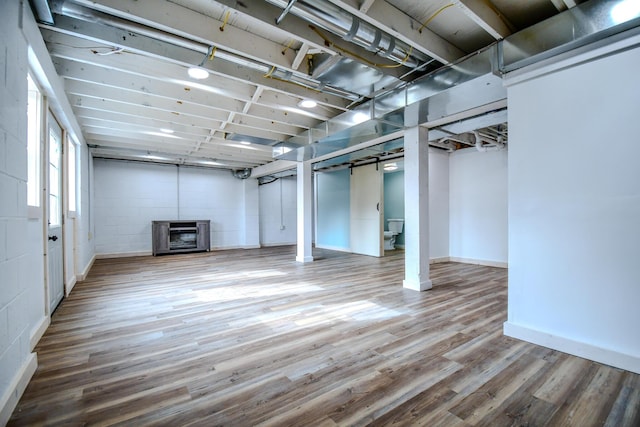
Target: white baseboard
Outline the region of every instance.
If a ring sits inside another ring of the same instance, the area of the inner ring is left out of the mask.
[[[35,347],[44,334],[51,322],[50,316],[47,316],[42,318],[38,325],[33,328],[30,335],[30,349],[32,352]]]
[[[95,259],[102,259],[123,258],[127,257],[148,256],[152,256],[152,251],[138,251],[136,252],[113,253],[104,253],[95,255]]]
[[[262,247],[271,247],[288,246],[292,246],[297,244],[297,242],[281,242],[279,243],[263,243],[259,246]]]
[[[577,341],[564,337],[533,329],[508,322],[504,322],[503,331],[505,335],[556,350],[594,361],[640,374],[640,357],[634,356],[603,348],[586,343]]]
[[[246,249],[258,249],[262,246],[258,245],[244,245],[224,246],[215,246],[210,248],[211,251],[216,250],[225,250]]]
[[[315,247],[319,249],[324,249],[329,250],[342,252],[346,252],[350,253],[351,252],[350,248],[340,247],[333,246],[327,245],[320,245],[316,244]]]
[[[83,271],[78,275],[77,276],[77,281],[80,282],[85,281],[96,259],[96,255],[94,254],[89,262],[85,267]]]
[[[449,261],[470,264],[480,265],[493,267],[504,268],[508,268],[508,262],[493,261],[487,260],[473,259],[467,258],[453,257],[449,257]]]
[[[434,258],[430,258],[430,264],[432,264],[448,262],[450,261],[450,258],[448,257],[438,257]]]
[[[76,276],[74,274],[65,284],[65,297],[68,297],[73,289],[77,282]]]
[[[12,379],[0,401],[0,425],[3,426],[7,424],[19,400],[36,370],[37,366],[37,357],[35,353],[30,353],[22,366]]]

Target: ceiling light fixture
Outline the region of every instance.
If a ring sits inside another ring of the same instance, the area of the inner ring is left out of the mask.
[[[398,169],[398,167],[396,163],[394,162],[395,163],[390,163],[384,164],[383,169],[386,171],[390,171]]]
[[[199,80],[205,79],[209,76],[209,72],[205,69],[200,67],[190,67],[188,70],[188,74],[191,78]]]
[[[640,16],[640,2],[633,0],[623,0],[611,9],[611,17],[615,24],[620,24],[628,21],[639,16]]]
[[[239,140],[240,144],[246,145],[250,145],[251,143],[247,141],[240,141]]]
[[[309,99],[304,99],[298,102],[298,104],[299,108],[300,107],[309,109],[314,108],[317,106],[317,102],[315,100]]]
[[[366,121],[370,119],[370,116],[367,114],[362,112],[358,112],[356,113],[355,113],[352,119],[352,121],[354,124],[358,124]]]
[[[160,131],[167,134],[173,134],[174,132],[174,130],[167,128],[161,128]]]
[[[205,79],[209,76],[209,71],[204,68],[203,67],[207,60],[213,60],[218,47],[210,46],[207,52],[202,60],[198,66],[193,66],[188,69],[188,74],[191,78],[200,80]]]

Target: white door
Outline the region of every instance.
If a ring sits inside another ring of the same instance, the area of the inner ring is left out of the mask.
[[[382,198],[383,190],[383,171],[375,164],[353,167],[350,182],[351,205],[350,224],[350,246],[352,252],[365,255],[378,256],[384,255],[383,242],[383,202]]]
[[[47,198],[48,225],[47,230],[47,276],[49,312],[51,315],[62,299],[64,292],[63,268],[62,209],[62,129],[52,114],[48,113],[48,125]]]

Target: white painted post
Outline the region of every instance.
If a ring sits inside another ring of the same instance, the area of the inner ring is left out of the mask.
[[[297,165],[297,252],[296,261],[304,263],[313,261],[312,250],[312,167],[310,162],[299,162]]]
[[[405,201],[405,278],[403,282],[404,288],[420,291],[431,289],[433,284],[429,278],[429,187],[429,159],[428,130],[419,126],[419,116],[418,105],[405,108],[405,124],[411,126],[405,131],[404,142],[404,162],[405,166],[404,175]]]

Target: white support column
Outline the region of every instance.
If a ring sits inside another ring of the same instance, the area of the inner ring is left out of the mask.
[[[296,261],[305,263],[313,261],[312,250],[312,167],[310,162],[299,162],[297,165],[297,250]]]
[[[405,109],[405,123],[414,125],[405,131],[404,142],[404,156],[405,220],[405,278],[403,282],[404,288],[420,291],[431,289],[432,285],[429,275],[429,174],[428,130],[418,126],[418,110],[410,106]]]

